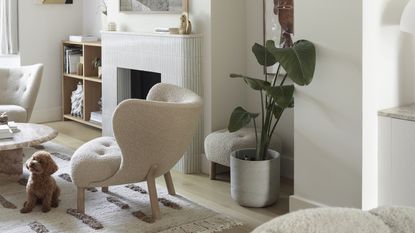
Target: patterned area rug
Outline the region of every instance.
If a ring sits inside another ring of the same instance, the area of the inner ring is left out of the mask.
[[[89,189],[86,193],[86,215],[79,214],[76,210],[76,188],[72,183],[69,175],[69,161],[73,151],[57,144],[48,142],[44,146],[44,150],[51,152],[55,161],[60,167],[54,177],[62,191],[60,198],[60,204],[58,208],[52,210],[48,213],[42,213],[39,205],[30,214],[20,214],[19,210],[21,209],[26,198],[25,185],[27,181],[28,173],[25,168],[25,178],[17,182],[0,182],[0,232],[36,232],[40,233],[47,232],[154,232],[172,232],[176,233],[201,232],[207,233],[214,232],[227,232],[233,229],[237,229],[242,223],[201,206],[190,201],[179,195],[175,196],[168,195],[167,190],[162,187],[158,187],[159,200],[162,216],[161,220],[154,221],[151,217],[151,211],[146,183],[141,183],[110,187],[110,193],[104,193],[96,189]],[[38,149],[31,148],[24,151],[26,159]]]

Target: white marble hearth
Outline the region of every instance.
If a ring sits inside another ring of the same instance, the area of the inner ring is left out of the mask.
[[[108,136],[112,136],[112,115],[118,103],[118,99],[121,94],[117,92],[120,76],[119,68],[152,72],[161,74],[161,82],[173,84],[187,88],[194,91],[202,96],[201,64],[202,60],[202,39],[201,35],[170,35],[150,33],[108,32],[103,32],[102,36],[103,62],[103,135]],[[175,168],[180,171],[186,173],[196,173],[200,172],[200,161],[203,145],[203,127],[201,122],[192,144]]]

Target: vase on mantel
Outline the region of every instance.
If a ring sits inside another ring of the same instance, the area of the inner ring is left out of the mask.
[[[103,13],[101,13],[101,17],[102,31],[107,31],[108,29],[107,15]]]

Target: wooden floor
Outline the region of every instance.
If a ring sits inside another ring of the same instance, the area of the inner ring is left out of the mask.
[[[236,231],[239,232],[249,232],[257,226],[271,219],[288,212],[288,197],[292,194],[293,186],[290,180],[282,179],[281,188],[281,193],[279,201],[273,206],[265,208],[245,208],[240,206],[231,199],[230,190],[229,175],[225,174],[219,177],[222,181],[210,181],[207,175],[187,175],[176,172],[172,172],[173,179],[177,193],[201,205],[214,210],[217,212],[226,214],[243,221],[248,224],[244,227]],[[59,131],[59,135],[54,142],[67,146],[75,150],[85,142],[97,137],[101,136],[101,131],[80,124],[75,122],[66,121],[62,122],[47,123],[46,125],[53,127]],[[157,182],[165,187],[164,180],[159,178]]]

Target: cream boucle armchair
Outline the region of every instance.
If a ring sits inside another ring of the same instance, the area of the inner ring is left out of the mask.
[[[157,84],[149,92],[147,100],[126,100],[117,107],[113,116],[113,129],[115,138],[104,137],[93,140],[80,147],[74,154],[71,160],[71,177],[78,189],[77,204],[78,212],[85,213],[84,200],[85,188],[94,187],[103,187],[103,191],[107,192],[109,186],[147,181],[153,217],[159,219],[160,213],[155,182],[155,178],[164,175],[169,193],[175,196],[175,192],[170,173],[171,168],[178,162],[190,144],[202,111],[202,101],[200,97],[189,90],[168,84]]]
[[[28,122],[30,119],[40,86],[43,72],[43,65],[38,64],[36,65],[19,67],[6,69],[2,68],[0,70],[0,113],[6,112],[8,116],[9,121],[24,122]]]

